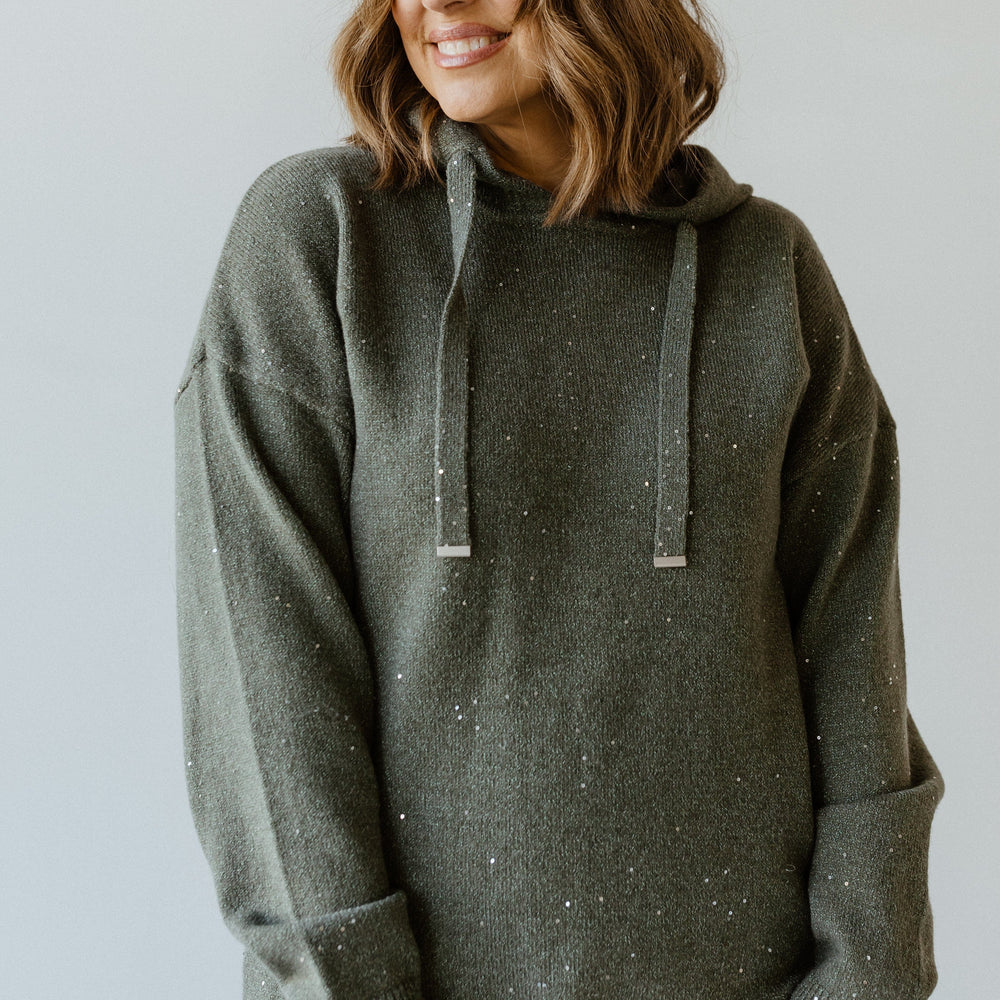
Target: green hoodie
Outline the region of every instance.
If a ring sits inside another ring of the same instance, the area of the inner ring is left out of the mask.
[[[259,174],[235,214],[176,396],[178,635],[189,799],[226,924],[245,948],[244,998],[310,1000],[924,1000],[936,983],[926,876],[931,819],[945,785],[908,712],[898,569],[899,477],[895,424],[815,242],[795,214],[735,183],[706,148],[683,146],[647,208],[542,228],[550,192],[494,165],[473,126],[445,118],[431,138],[446,186],[430,180],[409,191],[370,191],[371,154],[346,145],[289,155]]]

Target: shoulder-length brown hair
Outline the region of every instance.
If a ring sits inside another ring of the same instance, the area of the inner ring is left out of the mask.
[[[544,224],[549,225],[610,206],[617,210],[638,211],[680,145],[715,109],[725,74],[722,49],[698,0],[523,0],[513,24],[535,18],[543,66],[547,71],[546,99],[566,123],[573,155]],[[411,187],[430,175],[442,181],[429,141],[431,127],[443,111],[412,71],[392,14],[392,0],[360,0],[330,47],[329,69],[356,128],[344,141],[368,149],[375,157],[377,174],[372,188]],[[417,135],[407,122],[407,111],[415,102],[421,109],[422,135]]]

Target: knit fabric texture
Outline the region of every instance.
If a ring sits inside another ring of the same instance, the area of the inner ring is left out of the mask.
[[[924,1000],[936,985],[927,866],[931,821],[945,784],[908,711],[897,549],[900,479],[895,422],[816,243],[797,215],[735,183],[707,148],[683,145],[647,207],[542,227],[550,192],[494,165],[473,126],[444,118],[432,137],[441,177],[408,190],[371,191],[372,156],[348,145],[293,153],[262,171],[237,207],[175,397],[177,612],[185,762],[191,808],[226,924],[245,949],[243,997],[252,1000]]]

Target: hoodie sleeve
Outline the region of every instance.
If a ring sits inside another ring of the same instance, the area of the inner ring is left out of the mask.
[[[336,310],[332,302],[337,247],[316,222],[326,208],[312,203],[312,230],[306,240],[299,221],[309,217],[299,177],[285,165],[262,176],[246,196],[229,234],[175,400],[177,615],[186,777],[195,826],[212,873],[224,922],[245,948],[246,996],[302,1000],[419,1000],[420,961],[403,891],[390,883],[380,835],[379,792],[371,751],[376,697],[372,669],[353,607],[355,591],[347,512],[353,450],[353,428]],[[310,389],[316,364],[324,367],[325,399]]]
[[[809,743],[815,813],[815,839],[807,885],[815,947],[814,964],[793,993],[792,1000],[848,1000],[868,997],[925,1000],[936,984],[928,885],[928,856],[931,820],[944,791],[944,782],[907,709],[904,642],[897,554],[900,482],[895,423],[869,367],[834,283],[809,233],[804,231],[795,252],[799,315],[810,374],[791,430],[783,473],[782,509],[777,562],[785,587],[795,643]]]

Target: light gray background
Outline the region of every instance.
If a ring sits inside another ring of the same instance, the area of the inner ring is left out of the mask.
[[[0,31],[0,222],[2,497],[2,823],[0,827],[0,991],[17,1000],[222,1000],[239,997],[239,948],[220,922],[210,878],[187,811],[182,755],[174,619],[172,401],[222,243],[243,191],[264,167],[291,152],[339,143],[348,127],[324,70],[327,47],[348,8],[315,0],[46,3],[11,0]],[[1000,907],[996,720],[1000,684],[994,652],[997,596],[998,249],[996,4],[983,1],[953,5],[910,0],[745,3],[715,0],[730,54],[732,75],[722,107],[695,139],[711,147],[734,176],[801,215],[826,255],[898,425],[903,497],[900,554],[910,707],[947,780],[932,839],[931,881],[940,981],[935,1000],[967,1000],[1000,981],[995,920]]]

